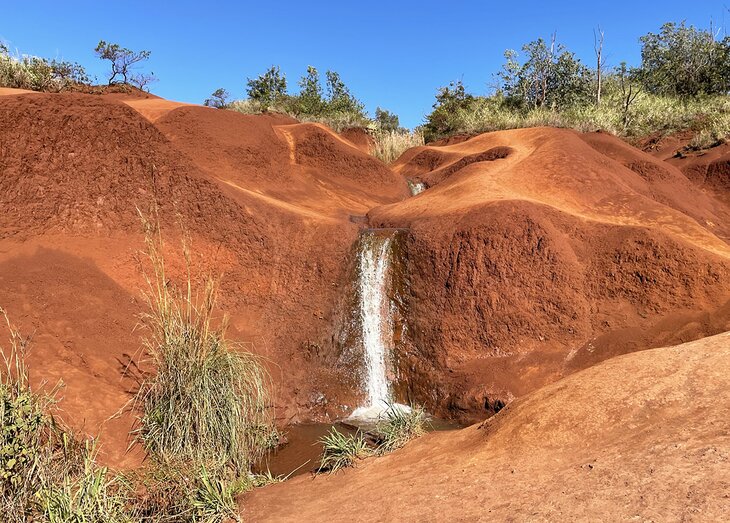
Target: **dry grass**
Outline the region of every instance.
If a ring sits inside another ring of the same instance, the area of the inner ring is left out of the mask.
[[[411,148],[423,145],[425,143],[423,134],[419,131],[398,130],[396,131],[376,131],[374,134],[374,144],[372,154],[387,164],[396,160],[402,153]]]

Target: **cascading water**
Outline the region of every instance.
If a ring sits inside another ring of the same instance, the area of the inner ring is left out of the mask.
[[[422,182],[417,182],[409,180],[408,181],[408,185],[412,196],[416,196],[422,192],[426,189],[426,185]]]
[[[388,372],[389,361],[392,354],[394,325],[392,306],[389,293],[392,277],[391,263],[393,235],[387,231],[379,230],[364,231],[360,241],[358,289],[362,345],[364,351],[365,373],[364,386],[368,403],[352,412],[351,418],[367,420],[377,419],[388,407],[392,400]]]

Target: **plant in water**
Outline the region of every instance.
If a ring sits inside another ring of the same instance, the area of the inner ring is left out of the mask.
[[[380,420],[377,426],[376,431],[379,437],[378,449],[378,453],[383,454],[402,447],[412,439],[422,436],[426,431],[428,421],[426,413],[422,407],[416,406],[406,409],[393,404],[389,404],[383,419]]]
[[[333,473],[340,469],[350,467],[359,459],[363,459],[371,454],[371,450],[366,441],[363,435],[360,431],[353,435],[345,435],[333,427],[328,434],[323,437],[320,442],[323,446],[323,450],[320,459],[320,464],[317,471]]]

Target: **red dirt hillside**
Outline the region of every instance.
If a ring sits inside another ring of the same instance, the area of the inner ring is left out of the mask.
[[[335,522],[399,521],[725,521],[730,510],[730,466],[730,435],[727,431],[730,405],[726,399],[730,381],[730,335],[725,334],[680,346],[645,351],[613,358],[537,391],[514,402],[486,422],[455,432],[432,432],[391,455],[362,461],[355,469],[314,478],[300,477],[252,492],[243,498],[242,515],[248,521],[331,521]]]
[[[221,306],[232,315],[231,337],[248,343],[270,363],[279,422],[341,418],[362,398],[359,371],[343,354],[343,324],[351,323],[344,313],[352,299],[355,244],[362,227],[403,227],[398,263],[406,332],[396,353],[399,400],[425,403],[430,412],[464,420],[479,420],[510,400],[615,355],[695,339],[730,329],[730,246],[730,208],[712,193],[700,190],[679,170],[604,134],[584,135],[560,129],[528,129],[485,134],[452,145],[420,147],[407,152],[390,169],[325,127],[273,115],[252,116],[134,95],[42,94],[2,90],[0,98],[0,301],[23,332],[34,333],[31,376],[52,383],[64,379],[63,416],[76,427],[94,433],[102,429],[103,448],[110,463],[129,464],[139,457],[124,455],[131,416],[111,418],[128,400],[136,382],[122,374],[141,347],[137,316],[143,309],[140,249],[144,242],[137,209],[148,214],[156,203],[169,249],[168,259],[173,279],[184,273],[179,244],[180,221],[191,236],[195,271],[223,274]],[[406,178],[422,180],[432,188],[409,199]]]
[[[364,215],[373,206],[398,201],[409,194],[404,180],[324,127],[273,116],[251,116],[153,99],[120,96],[20,93],[5,89],[0,97],[0,196],[4,213],[0,216],[0,301],[23,332],[34,333],[30,376],[52,382],[64,380],[62,408],[71,424],[95,434],[102,427],[104,448],[113,462],[123,463],[130,417],[109,420],[127,401],[134,381],[121,379],[123,369],[140,348],[137,314],[144,308],[139,294],[143,284],[137,255],[143,239],[137,208],[147,212],[156,201],[170,250],[170,264],[181,273],[177,223],[181,220],[191,236],[196,268],[224,274],[222,285],[223,308],[232,313],[232,338],[249,342],[269,360],[276,385],[277,415],[284,419],[308,418],[328,412],[341,416],[341,405],[327,400],[345,401],[356,393],[341,383],[350,376],[347,369],[336,368],[337,355],[327,351],[343,279],[349,278],[347,261]]]
[[[725,241],[730,235],[730,210],[724,203],[698,190],[679,170],[604,134],[581,135],[569,130],[538,128],[489,133],[453,145],[420,147],[406,152],[393,166],[396,172],[432,187],[412,199],[376,208],[369,213],[370,222],[376,226],[408,228],[406,271],[411,289],[405,297],[411,339],[400,364],[401,372],[408,372],[410,397],[424,398],[431,411],[472,421],[508,401],[567,374],[617,354],[691,340],[730,329],[730,247]]]

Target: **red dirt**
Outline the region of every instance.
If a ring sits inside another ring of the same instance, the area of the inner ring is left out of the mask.
[[[54,381],[61,376],[66,383],[62,407],[72,425],[93,432],[130,399],[118,358],[138,353],[140,332],[132,332],[143,306],[139,298],[142,281],[136,253],[142,246],[142,233],[136,206],[146,212],[156,200],[169,243],[172,267],[182,268],[176,233],[180,219],[191,235],[196,267],[223,273],[222,306],[232,314],[232,337],[254,343],[255,349],[269,359],[277,388],[277,414],[283,419],[308,419],[330,413],[337,416],[358,392],[342,385],[348,374],[332,367],[337,357],[332,348],[334,313],[348,275],[346,262],[363,216],[371,207],[405,198],[409,192],[404,180],[324,127],[271,116],[256,117],[158,100],[134,100],[93,95],[36,93],[3,96],[0,100],[0,192],[4,212],[0,217],[0,260],[3,282],[0,301],[24,332],[36,332],[32,377]],[[103,444],[112,462],[123,464],[130,416],[105,424]],[[115,329],[98,328],[111,320],[118,323]]]
[[[617,357],[554,383],[516,401],[483,424],[457,431],[432,433],[385,457],[365,460],[356,467],[337,474],[297,478],[252,492],[242,499],[242,516],[248,521],[331,521],[335,522],[406,521],[725,521],[730,510],[730,434],[728,430],[730,402],[726,401],[730,380],[730,335],[726,334],[673,348],[663,348]]]
[[[466,420],[482,419],[500,404],[618,354],[694,339],[730,329],[730,246],[730,209],[715,187],[702,191],[677,168],[605,135],[581,135],[567,130],[533,129],[491,133],[446,146],[419,147],[407,152],[390,169],[320,124],[303,124],[278,115],[252,116],[139,96],[3,92],[0,100],[0,303],[25,332],[36,332],[31,372],[36,381],[64,379],[64,417],[73,425],[93,433],[102,428],[103,449],[110,463],[130,467],[140,455],[124,455],[131,414],[109,420],[128,401],[133,383],[122,377],[123,364],[140,349],[140,331],[134,331],[143,285],[137,253],[143,243],[137,208],[147,212],[155,202],[168,243],[172,279],[183,273],[178,241],[179,220],[190,233],[197,271],[223,273],[221,306],[232,314],[231,337],[249,343],[267,359],[275,382],[276,410],[280,421],[336,418],[348,413],[360,396],[352,368],[343,363],[340,330],[352,277],[353,247],[362,226],[405,227],[403,284],[409,336],[399,357],[401,390],[436,413]],[[416,177],[432,187],[415,198],[408,198],[406,179]]]
[[[408,383],[402,384],[412,398],[424,398],[428,409],[443,416],[475,420],[491,411],[497,399],[507,402],[567,374],[621,353],[690,340],[730,329],[730,248],[724,240],[730,235],[730,209],[720,201],[698,190],[680,171],[605,134],[580,135],[572,131],[542,128],[485,134],[453,146],[421,147],[405,153],[394,165],[394,170],[435,184],[427,191],[402,203],[375,208],[368,214],[373,225],[408,228],[406,271],[411,289],[405,298],[412,341],[404,351],[402,370],[408,369]],[[504,158],[492,161],[467,161],[493,150],[513,150]]]
[[[347,140],[364,153],[370,154],[374,145],[374,141],[373,137],[366,129],[360,128],[349,128],[351,129],[346,129],[340,132],[340,136]]]

